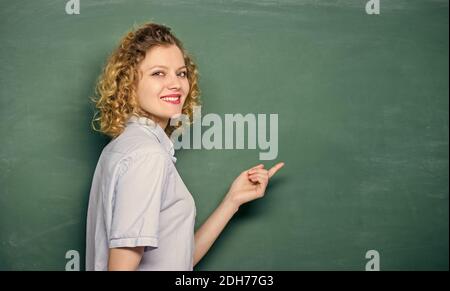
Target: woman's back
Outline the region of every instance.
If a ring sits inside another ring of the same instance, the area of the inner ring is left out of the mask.
[[[174,155],[173,144],[161,128],[148,118],[132,116],[129,120],[123,133],[109,143],[102,152],[95,171],[90,194],[88,213],[86,243],[86,270],[107,270],[109,248],[145,246],[145,251],[138,269],[143,270],[192,270],[192,262],[194,247],[195,202],[175,168],[176,159]]]

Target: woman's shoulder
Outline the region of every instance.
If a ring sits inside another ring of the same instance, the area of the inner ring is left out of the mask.
[[[102,163],[104,169],[108,170],[104,173],[117,173],[118,177],[119,177],[131,167],[146,167],[144,168],[153,167],[159,168],[161,167],[169,169],[171,166],[171,161],[169,156],[161,147],[157,142],[136,137],[129,137],[125,139],[119,137],[109,143],[102,152],[99,163]]]
[[[141,154],[167,154],[162,146],[156,137],[145,133],[140,130],[131,130],[130,131],[128,127],[124,132],[111,141],[105,148],[104,151],[119,154],[125,157],[138,155]]]

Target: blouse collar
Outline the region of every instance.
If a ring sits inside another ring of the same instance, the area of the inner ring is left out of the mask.
[[[141,116],[132,115],[127,122],[127,125],[132,123],[140,125],[145,128],[154,135],[155,135],[158,140],[163,147],[170,156],[173,162],[176,162],[175,152],[173,143],[159,124],[158,124],[149,118]]]

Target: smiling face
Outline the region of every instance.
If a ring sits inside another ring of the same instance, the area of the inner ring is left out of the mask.
[[[183,105],[189,92],[189,83],[187,75],[187,68],[181,50],[175,45],[168,46],[157,46],[150,49],[140,64],[138,68],[141,74],[136,90],[139,106],[151,115],[153,120],[159,124],[164,130],[168,124],[169,119],[173,118],[182,113]]]

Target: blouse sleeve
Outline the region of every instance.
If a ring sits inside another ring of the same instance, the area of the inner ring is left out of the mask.
[[[168,157],[161,153],[140,153],[133,156],[126,164],[122,165],[123,169],[121,174],[117,181],[113,203],[112,214],[112,221],[109,242],[109,248],[142,246],[149,247],[158,247],[158,232],[161,203],[167,187],[167,180],[169,165]]]

